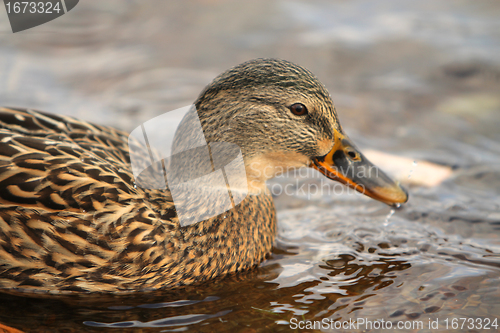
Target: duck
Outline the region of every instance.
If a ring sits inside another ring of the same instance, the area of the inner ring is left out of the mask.
[[[226,142],[237,146],[241,152],[247,183],[247,193],[241,201],[225,212],[188,225],[181,225],[169,186],[160,189],[138,187],[131,163],[129,133],[69,117],[23,108],[0,108],[0,291],[14,293],[57,294],[92,293],[124,293],[166,290],[204,283],[213,279],[251,269],[267,258],[271,251],[277,230],[277,217],[272,195],[265,183],[281,171],[304,167],[315,169],[331,180],[338,181],[370,197],[389,205],[398,206],[409,200],[407,191],[371,163],[355,146],[342,129],[328,89],[308,70],[284,59],[260,58],[242,63],[222,73],[206,86],[194,103],[207,143]],[[197,202],[199,210],[211,210],[202,202]],[[367,175],[365,171],[374,167],[378,172]]]

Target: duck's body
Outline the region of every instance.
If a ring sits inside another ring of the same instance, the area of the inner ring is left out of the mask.
[[[276,230],[275,206],[264,182],[271,176],[263,177],[248,166],[277,167],[313,166],[330,177],[352,185],[341,175],[332,173],[327,164],[342,160],[331,152],[340,148],[339,138],[347,145],[326,89],[305,69],[284,61],[259,59],[242,65],[219,76],[202,94],[196,104],[207,141],[230,141],[241,147],[245,160],[250,192],[243,202],[225,213],[186,227],[180,225],[169,189],[159,190],[143,189],[135,185],[130,163],[127,133],[69,118],[29,110],[0,108],[0,289],[55,293],[78,292],[124,292],[161,289],[191,284],[249,268],[262,261],[271,250]],[[311,111],[305,117],[290,98],[308,86],[312,95],[298,94]],[[273,97],[285,89],[293,90],[283,101],[284,107],[279,109],[280,98]],[[407,200],[398,192],[399,197],[379,197],[384,202],[401,202]],[[276,119],[284,121],[278,131],[269,126]],[[306,86],[292,87],[293,78]],[[272,89],[266,89],[266,72]],[[290,135],[297,135],[297,142],[291,142]]]
[[[134,185],[128,150],[128,134],[111,128],[95,125],[69,118],[27,110],[0,108],[0,288],[45,292],[86,291],[109,292],[158,289],[190,284],[251,267],[262,260],[270,250],[274,239],[276,223],[273,201],[267,193],[248,196],[242,204],[224,214],[225,218],[215,218],[187,227],[179,228],[174,205],[168,191],[142,189]]]

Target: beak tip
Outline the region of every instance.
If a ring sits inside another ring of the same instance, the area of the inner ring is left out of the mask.
[[[404,204],[408,201],[409,197],[409,195],[408,190],[404,187],[398,184],[398,185],[400,192],[398,195],[398,198],[391,203],[389,205],[395,208],[401,208],[402,206],[402,204]]]
[[[397,209],[403,207],[401,206],[408,201],[409,197],[408,191],[404,187],[399,184],[395,184],[390,188],[383,188],[385,189],[377,188],[375,192],[379,195],[373,195],[367,194],[375,199],[380,201],[392,207]]]
[[[403,191],[405,195],[405,197],[406,197],[404,202],[402,203],[406,203],[409,199],[409,193],[407,189],[403,187],[400,188],[403,190]]]

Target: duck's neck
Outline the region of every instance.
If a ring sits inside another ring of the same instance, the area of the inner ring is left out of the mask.
[[[268,152],[249,158],[245,159],[245,166],[249,191],[251,193],[257,194],[267,191],[266,181],[286,173],[291,170],[307,166],[310,164],[310,159],[300,153],[292,152]]]

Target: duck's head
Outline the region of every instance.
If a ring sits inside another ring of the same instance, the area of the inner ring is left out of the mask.
[[[207,142],[223,141],[235,144],[241,148],[246,169],[248,182],[252,191],[258,191],[264,188],[267,180],[288,169],[303,167],[312,167],[331,179],[336,180],[373,198],[391,205],[395,205],[406,202],[408,198],[406,191],[370,162],[353,144],[344,132],[340,124],[330,95],[321,82],[308,70],[287,61],[274,59],[255,59],[239,65],[219,75],[207,86],[195,103]]]

